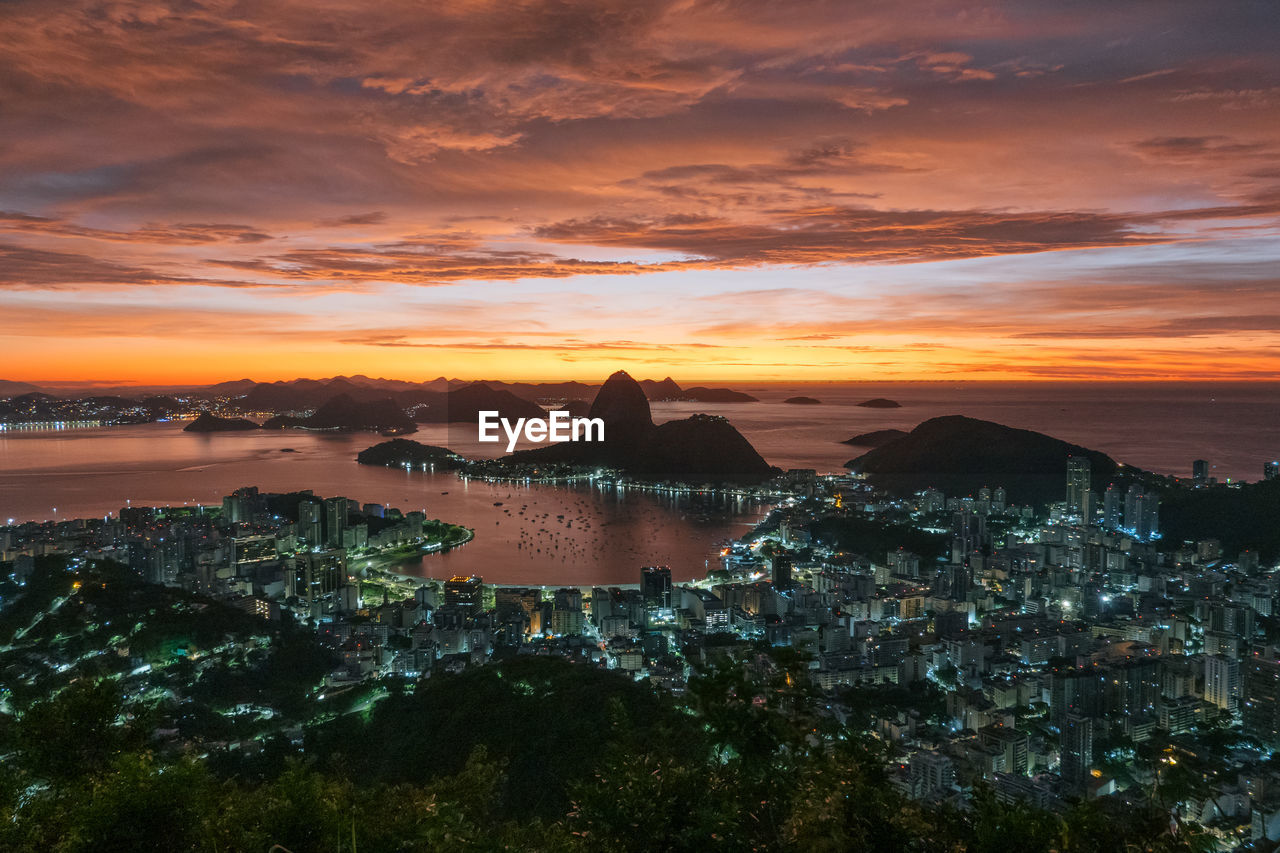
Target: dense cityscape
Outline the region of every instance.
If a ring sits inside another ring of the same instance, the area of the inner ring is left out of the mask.
[[[1084,801],[1156,808],[1208,849],[1240,849],[1280,838],[1280,625],[1274,614],[1280,583],[1274,555],[1226,552],[1218,539],[1173,543],[1161,537],[1159,500],[1139,487],[1092,482],[1089,460],[1069,457],[1062,473],[1062,499],[1043,507],[1010,505],[1000,484],[962,497],[927,489],[897,500],[855,474],[832,476],[794,469],[757,488],[776,505],[748,536],[724,544],[721,562],[703,578],[675,583],[671,567],[635,567],[636,583],[591,587],[496,587],[475,576],[426,581],[392,572],[397,556],[464,546],[472,532],[412,511],[307,493],[267,494],[249,485],[210,507],[127,508],[108,518],[12,525],[0,530],[0,553],[9,574],[3,592],[3,719],[21,726],[92,679],[106,677],[119,697],[120,709],[159,754],[249,764],[269,749],[304,756],[334,718],[375,714],[379,702],[475,669],[551,657],[614,674],[687,702],[713,672],[734,671],[767,710],[774,677],[801,679],[815,723],[807,745],[827,752],[848,738],[875,742],[877,770],[901,797],[932,807],[971,811],[986,798],[1060,814]],[[1220,489],[1197,460],[1189,488]],[[282,678],[282,656],[296,661]]]

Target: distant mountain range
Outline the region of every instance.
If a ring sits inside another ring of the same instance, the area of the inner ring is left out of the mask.
[[[43,393],[55,398],[116,397],[134,401],[160,392],[205,398],[237,398],[241,408],[250,411],[298,411],[314,409],[342,393],[358,401],[390,397],[405,406],[439,400],[433,396],[475,385],[483,385],[495,391],[504,391],[529,402],[550,404],[575,400],[590,402],[601,387],[574,381],[542,383],[490,381],[475,382],[441,377],[425,382],[373,378],[358,374],[320,379],[303,378],[285,381],[257,382],[247,378],[222,382],[211,385],[180,388],[85,388],[43,387],[29,383],[0,380],[0,399],[30,393]],[[755,402],[757,397],[728,389],[698,386],[682,389],[670,376],[660,380],[642,380],[640,384],[649,400],[657,401],[681,401],[714,403]]]
[[[0,397],[9,397],[32,393],[38,393],[42,390],[37,386],[27,383],[4,380],[0,380]]]
[[[463,422],[478,423],[479,411],[497,411],[500,417],[511,419],[545,417],[547,411],[537,404],[514,394],[505,388],[493,388],[488,384],[479,382],[445,392],[426,392],[433,396],[418,401],[419,405],[413,411],[413,419],[420,423],[454,423]]]

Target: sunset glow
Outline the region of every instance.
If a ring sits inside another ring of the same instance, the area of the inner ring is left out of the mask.
[[[1280,372],[1280,17],[1269,3],[832,3],[574,2],[340,3],[175,3],[18,0],[0,8],[0,296],[5,380],[168,384],[362,373],[373,376],[599,380],[614,370],[702,379],[1265,379]]]

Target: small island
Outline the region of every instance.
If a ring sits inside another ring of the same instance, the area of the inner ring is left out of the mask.
[[[866,408],[880,408],[884,409],[895,408],[901,408],[901,404],[896,401],[884,398],[873,398],[855,405]]]
[[[462,468],[467,462],[463,457],[443,447],[428,445],[408,439],[392,439],[367,448],[358,454],[356,460],[360,464],[393,467],[415,467],[420,468],[431,466],[446,470],[454,470]]]
[[[215,415],[209,412],[202,412],[198,417],[184,428],[185,432],[205,433],[247,431],[260,429],[258,424],[244,418],[228,418]]]
[[[782,401],[786,404],[799,405],[817,405],[821,404],[821,401],[815,398],[804,396],[793,396]]]
[[[717,403],[743,403],[758,402],[758,398],[745,393],[723,388],[711,388],[698,386],[682,390],[680,396],[673,398],[682,402]]]
[[[856,435],[841,442],[842,444],[876,448],[908,435],[907,431],[896,429],[882,429]]]

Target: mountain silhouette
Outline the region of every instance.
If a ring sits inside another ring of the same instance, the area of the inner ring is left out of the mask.
[[[358,401],[348,394],[342,393],[328,400],[311,415],[306,417],[278,416],[272,418],[263,424],[264,429],[277,429],[293,427],[330,430],[367,430],[404,433],[413,432],[417,429],[396,402],[389,398],[366,401]]]
[[[752,482],[766,479],[776,472],[725,418],[701,414],[659,425],[654,424],[648,400],[641,385],[623,370],[608,377],[592,404],[587,416],[604,421],[604,442],[565,442],[517,452],[506,458],[513,463],[591,465],[621,469],[634,476],[656,479],[703,482],[710,481]]]
[[[227,418],[218,416],[208,412],[202,412],[198,417],[183,429],[187,432],[205,433],[218,432],[246,431],[259,429],[259,424],[243,418]]]
[[[1074,456],[1090,459],[1094,488],[1116,474],[1119,465],[1107,455],[1039,433],[954,414],[926,420],[909,433],[845,463],[850,470],[867,475],[873,484],[904,495],[930,486],[957,497],[976,493],[982,487],[1005,486],[1011,502],[1036,504],[1064,499],[1067,458]]]

